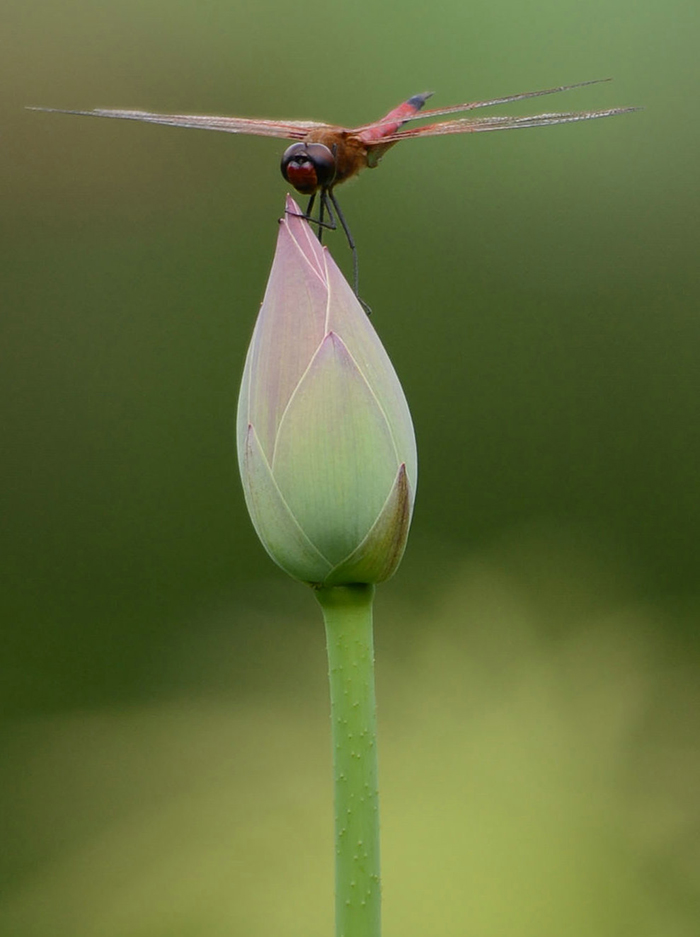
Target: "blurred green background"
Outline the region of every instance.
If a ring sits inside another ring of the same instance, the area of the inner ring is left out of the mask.
[[[277,167],[285,142],[26,112],[25,105],[132,108],[366,123],[418,91],[435,90],[435,107],[612,75],[616,82],[509,109],[515,113],[639,104],[641,113],[583,125],[406,142],[338,194],[360,247],[362,291],[407,392],[416,427],[422,471],[414,526],[403,568],[379,593],[377,613],[386,935],[694,936],[700,920],[698,478],[700,385],[698,124],[696,110],[700,8],[692,2],[389,3],[93,2],[4,2],[0,15],[3,515],[0,933],[20,937],[186,937],[222,935],[316,937],[333,932],[330,749],[321,618],[309,593],[277,571],[254,537],[237,478],[233,428],[241,367],[268,272],[286,187]],[[340,234],[327,241],[347,271],[350,257]]]

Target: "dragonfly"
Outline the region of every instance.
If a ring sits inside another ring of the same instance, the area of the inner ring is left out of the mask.
[[[221,116],[165,114],[136,110],[105,109],[77,110],[43,107],[34,107],[29,109],[55,113],[130,120],[176,127],[281,138],[296,141],[286,149],[281,159],[281,174],[297,191],[310,197],[303,217],[317,226],[318,238],[322,239],[324,229],[337,229],[336,216],[342,227],[352,254],[354,289],[359,298],[359,272],[357,246],[335,194],[336,186],[354,177],[364,168],[375,168],[388,150],[401,141],[448,134],[531,128],[608,117],[635,111],[638,107],[623,107],[575,112],[544,113],[532,116],[494,116],[448,119],[404,129],[408,123],[421,119],[450,118],[457,114],[567,91],[611,80],[597,79],[536,91],[509,95],[490,100],[471,102],[429,110],[421,110],[433,92],[416,94],[378,120],[355,128],[349,128],[321,122],[301,120],[278,120]],[[318,211],[316,219],[312,214],[318,197]]]

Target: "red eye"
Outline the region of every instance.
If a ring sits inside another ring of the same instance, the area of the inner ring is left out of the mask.
[[[323,144],[315,143],[296,143],[289,147],[283,155],[281,162],[281,170],[285,179],[303,194],[312,194],[320,188],[324,189],[329,187],[334,181],[336,170],[335,159],[331,150]]]

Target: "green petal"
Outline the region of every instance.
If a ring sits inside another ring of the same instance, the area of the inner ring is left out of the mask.
[[[413,495],[407,476],[405,465],[401,465],[393,487],[379,516],[363,541],[349,557],[332,570],[323,585],[346,585],[356,583],[379,583],[391,577],[400,563],[407,541],[412,511]]]
[[[281,423],[272,464],[273,475],[285,500],[307,536],[320,552],[333,563],[341,562],[361,542],[376,519],[392,486],[399,463],[385,415],[341,339],[331,331],[325,338],[299,386]]]
[[[303,532],[278,489],[252,424],[248,429],[241,456],[241,474],[247,506],[257,533],[266,550],[275,562],[290,575],[305,582],[321,583],[331,568],[331,564],[314,546]]]

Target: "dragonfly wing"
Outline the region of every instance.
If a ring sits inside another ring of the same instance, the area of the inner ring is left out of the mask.
[[[408,114],[403,117],[403,123],[428,118],[459,113],[476,109],[511,103],[527,99],[566,91],[590,85],[608,82],[609,78],[586,81],[548,89],[510,95],[490,100],[465,103],[443,108],[426,110],[419,113]],[[381,127],[384,123],[388,123],[391,115],[386,117],[372,124],[358,128],[353,132],[360,133],[369,129]]]
[[[309,121],[283,121],[229,117],[161,114],[135,110],[121,110],[97,109],[84,111],[53,108],[35,107],[29,109],[57,113],[131,120],[184,128],[213,130],[222,132],[274,137],[298,140],[303,140],[310,131],[321,129],[333,129],[332,125]]]
[[[635,111],[641,109],[636,107],[623,107],[596,111],[561,113],[550,113],[519,117],[494,117],[463,119],[441,122],[397,133],[383,138],[382,144],[395,143],[408,138],[448,134],[525,128],[543,126],[601,118]]]

